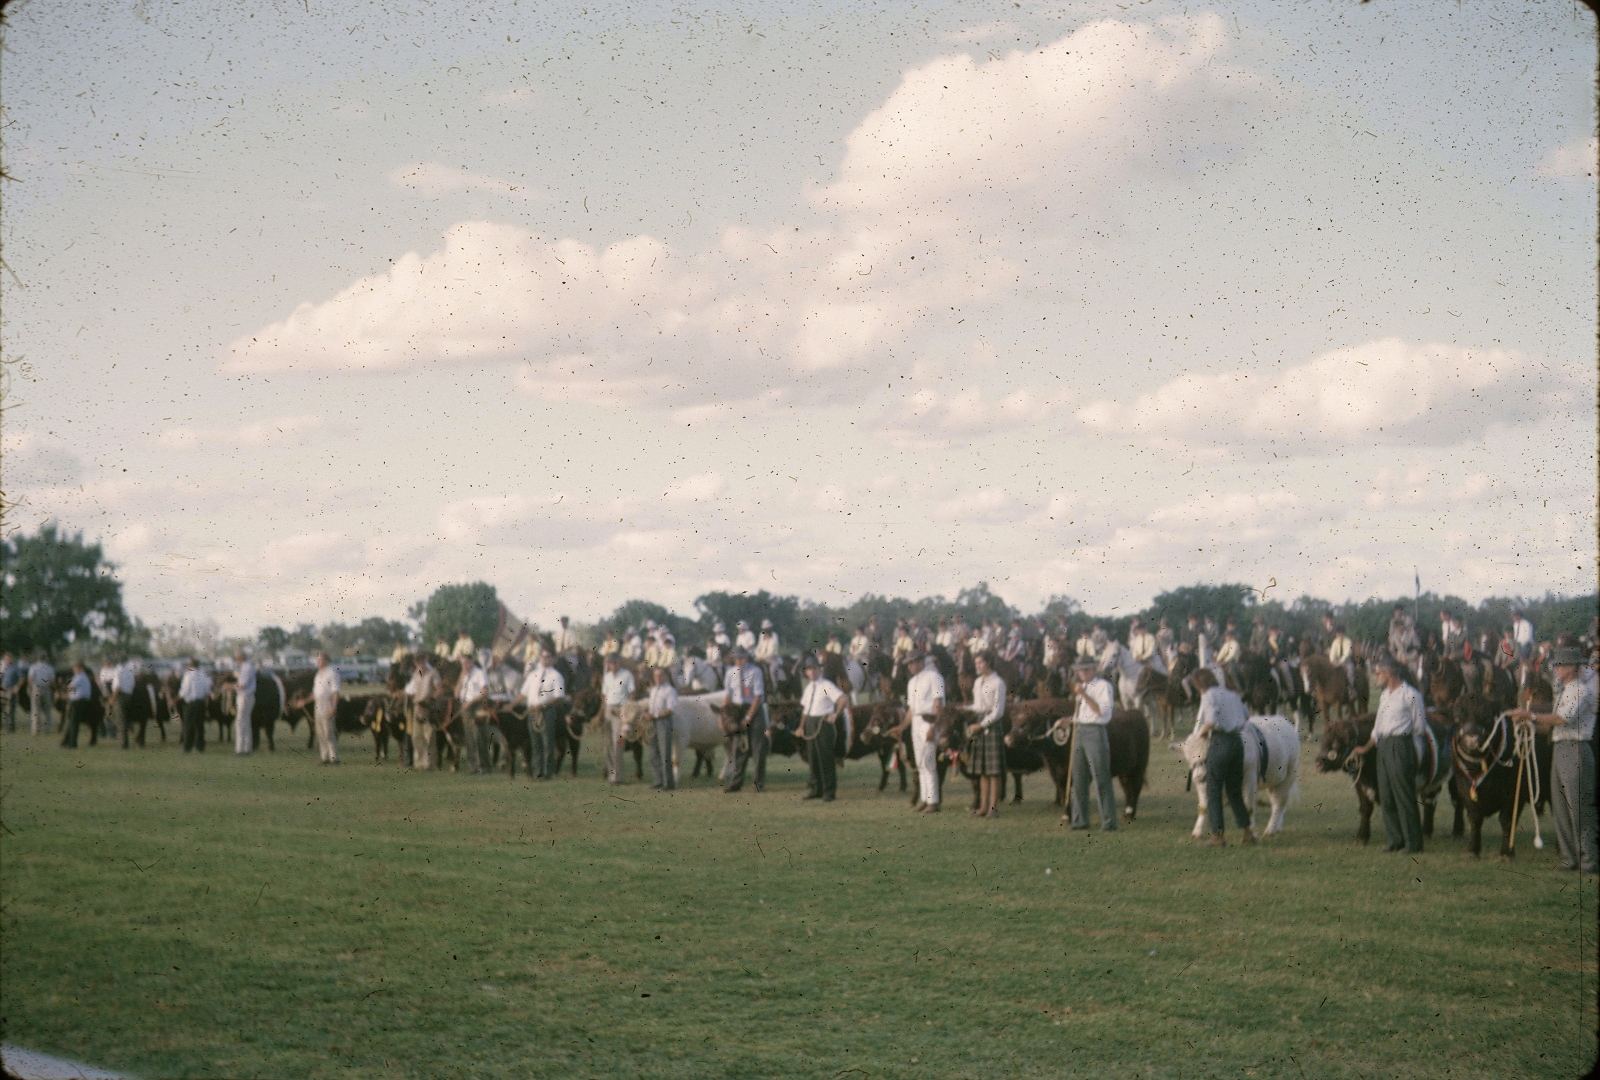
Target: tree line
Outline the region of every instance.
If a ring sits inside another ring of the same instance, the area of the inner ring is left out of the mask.
[[[1475,603],[1429,592],[1416,597],[1333,602],[1306,595],[1290,600],[1246,584],[1193,585],[1162,592],[1146,608],[1093,615],[1068,596],[1054,596],[1030,613],[1008,603],[983,581],[948,597],[940,595],[916,599],[868,593],[847,605],[832,605],[767,591],[709,592],[695,598],[692,614],[682,614],[654,601],[634,598],[595,622],[573,619],[580,635],[597,645],[604,636],[653,621],[669,629],[683,648],[706,640],[719,620],[732,632],[740,619],[755,628],[770,619],[785,646],[820,647],[836,634],[844,641],[875,616],[886,633],[902,618],[930,627],[940,619],[962,617],[969,625],[1041,618],[1052,628],[1060,617],[1074,635],[1096,623],[1122,639],[1136,614],[1152,624],[1165,615],[1176,630],[1191,613],[1237,623],[1245,638],[1256,615],[1294,637],[1318,634],[1325,612],[1344,625],[1354,640],[1384,641],[1395,602],[1415,613],[1425,642],[1442,609],[1462,618],[1472,630],[1506,631],[1514,611],[1524,611],[1541,639],[1588,631],[1600,607],[1600,592],[1581,596],[1491,597]],[[7,651],[92,657],[110,653],[153,656],[220,655],[239,645],[274,655],[287,651],[387,655],[396,645],[433,647],[440,640],[451,643],[464,628],[479,646],[490,644],[499,625],[500,605],[496,587],[484,582],[443,585],[408,609],[406,621],[370,617],[353,624],[264,626],[249,638],[223,638],[212,621],[149,628],[124,610],[121,585],[101,546],[47,524],[34,536],[13,536],[0,543],[0,642]]]

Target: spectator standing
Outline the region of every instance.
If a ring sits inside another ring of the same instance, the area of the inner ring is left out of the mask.
[[[603,729],[606,733],[605,756],[608,782],[619,785],[625,782],[625,771],[623,760],[622,728],[624,707],[630,702],[637,688],[633,673],[621,665],[619,655],[612,653],[605,656],[601,690],[604,718]]]
[[[28,676],[30,703],[30,730],[33,735],[49,734],[54,721],[52,700],[55,669],[46,659],[42,651],[35,654],[35,662],[28,668]]]
[[[236,680],[235,703],[236,708],[235,725],[235,754],[242,755],[251,753],[254,747],[252,724],[257,687],[257,674],[255,665],[242,650],[234,650]]]
[[[522,686],[521,695],[528,704],[528,720],[530,727],[530,744],[536,777],[543,780],[551,779],[554,767],[554,740],[557,724],[565,723],[567,697],[563,675],[554,665],[555,657],[548,647],[541,651],[539,663],[530,670]]]
[[[1415,788],[1418,754],[1415,740],[1425,732],[1425,711],[1420,693],[1403,679],[1404,668],[1397,658],[1389,655],[1380,662],[1377,673],[1381,691],[1372,735],[1367,744],[1352,751],[1358,756],[1376,748],[1378,787],[1390,852],[1406,849],[1410,854],[1420,854],[1423,849],[1422,829]]]
[[[136,683],[137,675],[134,662],[125,655],[116,667],[109,704],[109,712],[113,718],[116,730],[120,732],[122,745],[125,750],[129,746],[130,722],[129,712]]]
[[[999,675],[993,672],[990,654],[985,649],[973,657],[976,676],[973,686],[972,710],[980,715],[978,720],[966,727],[969,770],[980,781],[980,805],[973,813],[980,817],[998,818],[997,804],[1001,785],[1004,780],[1004,747],[1001,719],[1005,712],[1007,687]],[[1086,662],[1093,668],[1093,659],[1080,659],[1080,663]]]
[[[1069,795],[1069,817],[1071,830],[1087,830],[1089,826],[1089,785],[1092,780],[1097,792],[1102,831],[1116,831],[1117,818],[1109,756],[1109,742],[1106,727],[1113,712],[1113,692],[1110,683],[1099,676],[1093,658],[1080,658],[1072,668],[1079,685],[1077,710],[1074,717],[1072,758],[1069,768],[1072,779]]]
[[[910,717],[913,757],[918,776],[921,801],[916,808],[919,813],[939,813],[941,800],[937,762],[937,715],[945,703],[945,689],[942,677],[933,663],[918,652],[908,660],[913,673],[907,685],[907,711]]]
[[[1559,686],[1553,712],[1545,715],[1522,711],[1511,714],[1515,720],[1530,720],[1540,728],[1550,731],[1552,738],[1552,783],[1551,806],[1556,826],[1561,870],[1579,869],[1587,875],[1600,871],[1600,860],[1596,812],[1595,757],[1592,741],[1596,730],[1597,692],[1600,683],[1594,670],[1584,665],[1584,651],[1578,646],[1557,646],[1551,662]]]
[[[68,697],[68,712],[64,736],[61,745],[66,748],[77,749],[80,726],[87,724],[91,746],[97,744],[99,732],[96,724],[89,722],[90,713],[93,697],[93,686],[83,661],[76,661],[73,665],[73,675],[69,684]]]
[[[487,748],[487,733],[484,729],[482,712],[489,695],[488,673],[477,664],[474,656],[470,653],[461,659],[461,667],[457,688],[469,774],[478,775],[488,773]]]
[[[769,745],[768,732],[769,718],[765,700],[765,680],[761,667],[750,662],[748,649],[737,645],[732,653],[734,665],[724,677],[728,703],[745,706],[745,713],[740,732],[729,735],[727,740],[728,758],[726,792],[737,792],[742,786],[753,755],[755,759],[753,785],[755,792],[763,792]]]
[[[180,683],[179,694],[182,712],[183,749],[186,754],[192,751],[203,752],[205,745],[205,727],[207,703],[212,687],[212,682],[208,674],[200,668],[198,658],[191,658]]]
[[[415,653],[415,665],[413,674],[405,688],[409,713],[409,728],[412,746],[412,769],[427,771],[435,768],[434,753],[435,726],[432,713],[433,703],[443,688],[437,671],[432,665],[427,651],[419,650]]]
[[[5,732],[16,732],[16,697],[25,673],[25,667],[8,652],[3,656],[3,668],[0,668],[0,710],[3,714]]]
[[[317,669],[313,682],[314,720],[319,742],[319,756],[322,764],[339,764],[337,738],[337,710],[341,689],[341,681],[337,669],[332,665],[326,652],[319,652],[316,657]]]
[[[823,676],[821,659],[810,653],[804,661],[804,670],[807,681],[801,695],[801,736],[807,740],[810,775],[806,800],[816,799],[831,803],[836,798],[836,765],[835,758],[838,721],[849,699],[837,685]]]
[[[653,668],[647,708],[653,724],[653,734],[650,751],[652,770],[654,778],[653,788],[671,791],[676,787],[673,761],[674,739],[673,715],[679,698],[665,668]],[[618,754],[620,772],[620,750]]]

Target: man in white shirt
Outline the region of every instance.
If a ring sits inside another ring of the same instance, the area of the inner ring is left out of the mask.
[[[745,706],[743,726],[747,738],[742,739],[736,734],[727,737],[728,758],[726,792],[735,792],[741,789],[751,758],[755,758],[753,784],[756,793],[764,791],[769,742],[768,733],[769,715],[765,699],[765,678],[761,668],[750,661],[748,651],[737,645],[732,654],[734,665],[724,676],[728,704]]]
[[[117,727],[120,731],[123,749],[129,748],[130,711],[132,696],[136,686],[137,676],[134,662],[124,655],[113,677],[113,690],[111,701]]]
[[[182,711],[183,748],[185,753],[193,751],[203,752],[205,744],[205,724],[208,698],[212,688],[211,678],[199,667],[198,658],[191,658],[187,668],[180,682],[179,695]]]
[[[871,654],[872,642],[867,633],[865,624],[857,627],[849,645],[849,656],[865,667]]]
[[[101,734],[110,737],[116,732],[116,718],[113,713],[114,684],[117,665],[113,659],[108,656],[103,662],[96,675],[95,680],[99,685],[103,707],[103,714],[101,724]]]
[[[676,788],[673,760],[674,738],[673,719],[678,697],[665,668],[655,668],[653,673],[647,708],[654,725],[650,754],[654,782],[651,787],[670,791]]]
[[[339,764],[337,740],[337,710],[341,689],[341,681],[337,670],[330,662],[326,652],[319,652],[316,657],[317,670],[313,680],[314,722],[319,742],[319,756],[322,764]],[[464,665],[471,662],[470,652],[463,661]]]
[[[778,658],[779,650],[779,640],[770,620],[763,620],[761,633],[754,652],[754,658],[758,664],[769,665]]]
[[[405,688],[409,717],[409,730],[412,748],[412,769],[428,772],[435,767],[434,750],[435,725],[432,710],[432,703],[441,693],[442,683],[426,652],[420,649],[415,655],[414,671]]]
[[[1522,611],[1517,611],[1514,615],[1512,623],[1512,634],[1516,658],[1520,661],[1527,660],[1532,654],[1535,643],[1535,633],[1534,626]]]
[[[804,660],[804,670],[807,681],[801,696],[801,737],[807,740],[807,754],[810,766],[808,791],[803,800],[819,799],[828,803],[836,798],[836,751],[837,723],[848,701],[847,695],[830,680],[823,677],[821,659],[809,653]]]
[[[490,693],[489,673],[478,664],[476,658],[469,654],[461,659],[461,668],[456,687],[457,710],[462,722],[468,772],[472,775],[486,774],[489,770],[487,721],[484,712]]]
[[[554,767],[554,746],[558,725],[564,724],[568,702],[563,675],[554,665],[555,658],[550,649],[544,649],[537,666],[530,669],[523,683],[520,696],[527,703],[531,750],[536,778],[543,780],[551,779]]]
[[[564,615],[559,618],[559,627],[554,636],[555,651],[557,655],[565,657],[569,662],[575,664],[580,646],[580,640],[578,634],[570,626],[570,620],[569,616]]]
[[[450,654],[450,659],[460,661],[475,656],[475,646],[473,640],[465,629],[460,629],[458,633],[458,637]]]
[[[1218,685],[1213,670],[1201,669],[1194,674],[1193,686],[1202,693],[1196,720],[1196,732],[1209,738],[1206,762],[1206,792],[1210,835],[1201,841],[1201,846],[1225,847],[1225,831],[1224,798],[1232,810],[1245,844],[1256,844],[1257,837],[1251,825],[1251,817],[1242,795],[1244,760],[1242,733],[1250,712],[1236,692]]]
[[[1376,748],[1378,790],[1390,852],[1406,849],[1411,854],[1420,854],[1423,849],[1422,828],[1415,787],[1418,758],[1416,740],[1425,733],[1425,710],[1420,693],[1403,679],[1401,661],[1387,655],[1378,665],[1377,678],[1382,688],[1372,735],[1367,743],[1352,752],[1356,757]]]
[[[1073,665],[1078,701],[1074,719],[1072,760],[1069,767],[1071,778],[1069,820],[1071,830],[1088,830],[1090,821],[1089,784],[1093,782],[1097,794],[1102,831],[1116,831],[1117,813],[1113,788],[1106,726],[1113,713],[1113,691],[1109,682],[1099,676],[1096,662],[1092,656],[1079,658]]]
[[[629,626],[626,631],[622,648],[623,656],[633,662],[637,663],[642,661],[644,653],[644,645],[643,640],[636,628]]]
[[[608,781],[613,784],[625,784],[625,772],[623,760],[622,727],[624,722],[623,707],[631,701],[636,689],[636,682],[632,672],[622,667],[618,655],[608,655],[605,659],[601,690],[606,736],[605,757]]]
[[[756,636],[744,620],[739,620],[736,625],[735,645],[749,652],[754,652],[757,643]]]
[[[1600,871],[1595,794],[1596,767],[1593,743],[1600,686],[1595,671],[1584,664],[1583,650],[1575,646],[1558,646],[1551,659],[1557,688],[1553,713],[1537,715],[1524,710],[1511,714],[1514,720],[1529,721],[1550,732],[1552,739],[1552,780],[1551,807],[1556,826],[1561,870],[1578,869],[1587,875]]]
[[[937,759],[937,731],[935,723],[938,712],[945,705],[945,689],[943,679],[932,662],[918,652],[907,661],[913,673],[907,685],[907,712],[911,723],[912,755],[918,774],[921,802],[917,809],[920,813],[938,813],[941,803]]]
[[[235,694],[236,711],[235,724],[235,753],[239,755],[249,754],[253,749],[252,719],[257,687],[257,675],[255,666],[240,649],[234,652],[236,685]]]
[[[77,749],[80,726],[87,726],[90,737],[90,746],[96,745],[99,733],[97,725],[89,722],[93,695],[92,682],[84,663],[80,661],[73,664],[73,672],[68,691],[68,711],[64,735],[61,745],[66,748]]]

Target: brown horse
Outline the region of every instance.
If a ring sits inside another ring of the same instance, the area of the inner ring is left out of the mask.
[[[1344,669],[1332,662],[1307,642],[1302,645],[1300,670],[1308,691],[1315,701],[1317,714],[1321,716],[1325,724],[1340,715],[1353,717],[1356,713],[1356,701]]]

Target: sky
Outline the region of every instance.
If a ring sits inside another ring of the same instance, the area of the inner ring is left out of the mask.
[[[702,592],[764,589],[823,602],[955,592],[980,580],[1025,611],[1063,594],[1100,613],[1144,607],[1158,591],[1198,582],[1246,582],[1270,597],[1367,598],[1428,590],[1465,596],[1591,592],[1596,586],[1596,32],[1592,13],[1577,3],[897,3],[769,3],[695,13],[673,4],[282,2],[213,10],[152,0],[87,7],[22,0],[8,6],[0,80],[6,180],[0,188],[0,343],[7,377],[0,463],[8,532],[51,522],[105,544],[133,613],[151,624],[213,619],[229,634],[269,625],[398,617],[440,584],[485,579],[524,618],[589,622],[636,596],[688,613]]]

